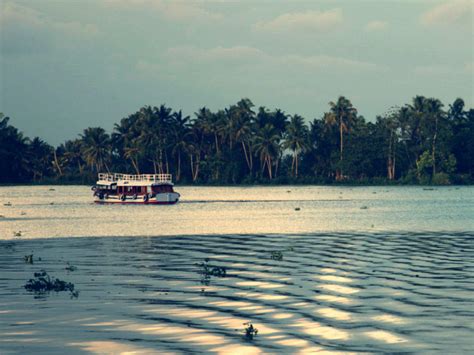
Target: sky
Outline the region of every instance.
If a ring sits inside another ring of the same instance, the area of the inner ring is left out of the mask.
[[[469,108],[474,106],[474,0],[371,0],[280,1],[276,0],[209,1],[121,0],[0,0],[0,111],[11,118],[11,123],[30,137],[38,136],[54,145],[76,137],[88,126],[100,126],[111,132],[114,124],[145,105],[157,106],[164,104],[191,116],[203,105],[216,110],[230,105],[247,96],[258,107],[279,108],[290,114],[300,114],[308,121],[321,117],[328,108],[328,103],[343,95],[350,99],[360,114],[370,121],[390,108],[408,103],[416,95],[439,98],[447,106],[460,96]]]

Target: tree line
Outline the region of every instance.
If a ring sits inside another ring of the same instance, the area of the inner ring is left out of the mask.
[[[100,127],[87,127],[79,137],[54,147],[37,137],[30,139],[10,124],[9,118],[0,114],[0,183],[45,183],[49,182],[92,183],[98,172],[157,173],[172,173],[177,183],[220,184],[284,183],[312,183],[327,184],[336,182],[376,184],[388,183],[427,184],[474,183],[474,109],[466,109],[464,101],[459,98],[446,107],[439,99],[415,96],[412,102],[401,107],[393,107],[370,123],[360,115],[349,99],[342,96],[330,103],[327,111],[307,124],[304,118],[297,114],[290,115],[279,109],[256,108],[250,99],[245,98],[226,108],[215,111],[202,107],[191,117],[164,105],[157,107],[145,106],[117,123],[110,134]]]

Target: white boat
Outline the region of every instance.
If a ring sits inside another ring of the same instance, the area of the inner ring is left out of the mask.
[[[99,173],[96,185],[92,187],[96,203],[143,204],[174,204],[179,201],[180,194],[174,191],[171,174],[145,174],[135,175],[112,173]]]

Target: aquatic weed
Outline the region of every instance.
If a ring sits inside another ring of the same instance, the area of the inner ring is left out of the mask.
[[[35,272],[33,279],[28,280],[24,287],[28,291],[33,292],[36,294],[44,294],[48,293],[52,291],[56,292],[69,291],[72,298],[78,298],[79,292],[75,288],[74,284],[49,276],[45,270],[41,270],[40,272]]]
[[[67,261],[67,266],[65,268],[66,271],[76,271],[77,269],[77,267],[72,265],[68,262]]]
[[[272,260],[276,260],[280,261],[283,260],[283,253],[280,251],[272,251],[271,254],[271,258]]]
[[[212,276],[219,277],[226,277],[227,275],[227,269],[224,267],[217,266],[213,266],[209,264],[209,258],[206,258],[203,263],[198,263],[194,265],[196,265],[200,268],[199,272],[201,276],[201,283],[207,286],[209,285]]]
[[[243,323],[244,327],[245,325],[244,331],[244,335],[245,339],[250,341],[253,340],[254,336],[256,336],[258,333],[258,329],[254,327],[252,323],[250,322]]]

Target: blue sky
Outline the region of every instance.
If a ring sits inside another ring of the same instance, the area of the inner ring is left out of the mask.
[[[189,115],[205,105],[214,110],[236,102],[243,97],[249,97],[256,105],[282,109],[290,114],[299,113],[309,120],[321,117],[329,102],[341,95],[347,96],[369,121],[392,106],[407,103],[417,94],[440,98],[446,106],[460,96],[470,108],[474,104],[473,0],[432,1],[337,0],[315,1],[225,1],[105,0],[29,0],[1,1],[0,19],[1,43],[0,111],[12,118],[12,123],[30,136],[39,136],[53,145],[75,137],[87,126],[101,126],[111,131],[114,123],[145,105],[158,105],[164,103]]]

